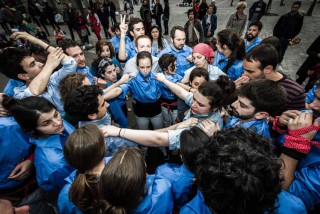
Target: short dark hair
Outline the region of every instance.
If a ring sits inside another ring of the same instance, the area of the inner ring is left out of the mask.
[[[293,5],[299,5],[299,9],[300,8],[302,3],[300,2],[302,1],[296,1],[291,4]]]
[[[176,26],[172,27],[172,28],[170,32],[170,36],[172,40],[173,39],[175,38],[175,33],[178,29],[179,30],[183,32],[185,32],[183,27],[181,26]]]
[[[161,69],[164,71],[168,69],[168,67],[176,61],[176,57],[172,54],[166,54],[168,53],[164,54],[159,58],[159,59],[158,63]]]
[[[277,52],[279,57],[280,57],[281,52],[281,48],[280,39],[274,36],[269,36],[271,37],[264,38],[261,42],[260,44],[269,44],[273,46],[275,48]],[[280,59],[279,60],[280,62]]]
[[[113,25],[112,30],[114,33],[116,30],[120,30],[120,23],[117,22]]]
[[[31,132],[33,137],[40,137],[44,134],[37,130],[38,124],[38,120],[42,113],[47,113],[57,108],[53,104],[44,98],[32,96],[19,100],[5,96],[2,103],[4,108],[8,110],[8,111],[14,118],[24,131]]]
[[[198,156],[197,163],[197,180],[206,205],[217,213],[234,214],[246,213],[251,214],[261,213],[274,210],[274,205],[278,195],[281,191],[281,183],[280,172],[281,164],[280,159],[272,153],[272,148],[271,141],[263,137],[251,130],[246,130],[239,127],[223,129],[215,133],[205,145]]]
[[[211,109],[212,110],[216,108],[220,109],[222,107],[228,104],[230,104],[225,102],[229,100],[227,99],[234,94],[235,90],[235,83],[231,80],[230,80],[228,76],[222,75],[215,81],[204,82],[199,86],[198,90],[200,94],[208,98]]]
[[[143,52],[139,52],[136,57],[136,62],[137,66],[139,66],[139,62],[141,59],[148,58],[150,60],[151,64],[152,67],[152,57],[150,53],[146,51],[141,51]]]
[[[191,128],[183,131],[180,136],[180,151],[182,158],[184,164],[186,165],[188,169],[194,173],[196,173],[196,160],[199,153],[203,146],[209,139],[209,137],[199,128],[195,126]]]
[[[240,87],[238,96],[245,97],[250,100],[251,105],[255,108],[255,113],[258,112],[264,111],[268,113],[273,116],[279,115],[282,113],[287,102],[287,94],[285,89],[280,85],[276,82],[271,80],[262,79],[258,80],[247,82],[249,83],[244,84]]]
[[[73,89],[77,88],[81,86],[82,86],[84,80],[87,76],[85,74],[81,73],[71,73],[64,77],[60,82],[59,86],[60,90],[61,100],[64,101],[66,97],[67,93]]]
[[[195,77],[201,77],[203,76],[207,82],[208,80],[209,82],[209,74],[207,70],[203,68],[194,68],[191,72],[189,78],[189,82],[192,82]]]
[[[190,14],[193,13],[194,15],[194,10],[193,9],[189,9],[187,12],[187,14],[188,18]]]
[[[64,38],[58,41],[58,46],[62,48],[64,52],[64,53],[68,55],[66,52],[66,48],[67,49],[71,47],[75,47],[79,46],[80,48],[80,44],[79,44],[73,40],[69,38]]]
[[[80,121],[86,121],[90,120],[88,116],[91,114],[98,113],[99,102],[98,95],[102,95],[102,91],[98,86],[94,85],[86,85],[74,89],[67,93],[64,104],[64,111],[74,119]]]
[[[128,25],[129,32],[130,31],[134,32],[133,31],[134,29],[134,25],[135,25],[141,22],[142,24],[143,22],[143,20],[139,18],[134,18],[132,19],[131,19]]]
[[[4,49],[0,52],[0,71],[6,76],[11,79],[23,81],[24,80],[19,79],[18,76],[19,74],[23,74],[27,73],[23,68],[21,64],[24,58],[32,56],[31,55],[31,53],[25,49],[21,48],[13,48],[9,47]]]
[[[278,63],[278,54],[276,50],[272,45],[266,44],[260,44],[249,51],[246,55],[244,59],[245,60],[249,62],[255,61],[260,62],[260,64],[259,69],[262,70],[266,67],[270,65],[274,67],[272,68],[275,70]]]
[[[248,28],[250,28],[252,26],[257,26],[259,31],[261,31],[263,27],[263,26],[262,22],[258,21],[254,21],[250,23]]]

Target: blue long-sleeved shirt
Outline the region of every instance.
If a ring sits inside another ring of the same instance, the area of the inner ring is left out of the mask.
[[[235,80],[239,78],[242,74],[244,71],[243,66],[242,68],[243,62],[242,60],[236,60],[230,68],[226,71],[225,68],[227,64],[228,60],[223,54],[217,51],[217,53],[213,65],[216,66],[224,72],[231,78],[229,79]]]

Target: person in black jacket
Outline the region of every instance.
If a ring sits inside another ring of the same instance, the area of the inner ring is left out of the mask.
[[[263,0],[259,0],[259,1],[254,2],[252,6],[250,7],[249,12],[249,21],[252,22],[256,21],[260,21],[260,20],[264,14],[266,9],[267,5]]]
[[[159,28],[162,33],[161,20],[161,16],[164,12],[162,6],[160,2],[160,0],[156,0],[156,3],[153,10],[153,15],[155,19],[156,23],[156,24]]]
[[[292,4],[291,10],[289,13],[282,15],[276,24],[273,30],[273,35],[280,39],[281,48],[280,61],[281,62],[282,61],[287,48],[289,43],[289,40],[294,38],[300,33],[303,23],[304,16],[299,13],[298,11],[301,5],[301,1],[297,1]]]
[[[199,7],[199,11],[198,16],[199,14],[198,19],[200,20],[204,19],[203,18],[206,14],[208,7],[208,3],[207,5],[206,0],[202,0],[202,1]]]
[[[299,84],[302,84],[308,76],[308,70],[310,69],[319,61],[320,57],[320,37],[319,35],[316,39],[307,50],[306,52],[308,55],[307,59],[305,61],[301,66],[297,72],[298,73],[296,73],[298,77],[296,80]],[[307,92],[307,89],[306,90]]]
[[[113,27],[116,22],[117,24],[116,18],[115,11],[116,13],[116,8],[114,3],[109,0],[105,0],[103,4],[104,7],[111,18],[113,23],[112,25]]]
[[[211,5],[208,6],[207,14],[203,17],[202,21],[202,25],[204,33],[204,38],[206,39],[214,36],[214,31],[216,30],[217,26],[217,17],[214,13],[213,15],[213,6]]]
[[[99,4],[99,8],[96,12],[103,27],[106,38],[109,38],[108,32],[109,26],[109,14],[107,8],[101,3]]]
[[[73,31],[76,30],[76,26],[75,25],[76,21],[76,17],[74,9],[69,7],[70,6],[66,3],[63,3],[63,7],[64,9],[63,14],[63,18],[67,25],[69,29],[72,40],[75,40]],[[81,38],[80,35],[79,37]]]
[[[164,8],[164,12],[163,17],[162,17],[165,30],[165,31],[164,35],[168,35],[168,25],[170,14],[170,8],[168,0],[164,0],[164,4],[165,4]]]

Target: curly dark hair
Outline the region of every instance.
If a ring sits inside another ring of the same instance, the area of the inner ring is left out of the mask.
[[[99,102],[98,95],[102,95],[102,91],[98,86],[94,85],[86,85],[74,89],[67,93],[66,98],[65,96],[64,108],[65,112],[70,115],[73,119],[80,121],[86,121],[90,120],[88,116],[88,115],[96,113],[98,113]]]
[[[206,205],[217,213],[231,214],[238,214],[242,213],[251,214],[263,213],[266,211],[271,211],[275,209],[274,205],[278,195],[281,191],[281,181],[280,174],[281,160],[272,153],[271,141],[250,130],[246,130],[237,126],[236,128],[229,128],[216,132],[204,146],[197,159],[197,180],[199,184],[199,188],[204,197]]]

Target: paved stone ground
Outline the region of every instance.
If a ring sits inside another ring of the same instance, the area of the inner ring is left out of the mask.
[[[320,33],[320,4],[317,3],[313,12],[313,16],[304,18],[304,24],[301,33],[297,36],[302,39],[300,45],[289,46],[286,52],[282,65],[285,73],[292,78],[295,79],[295,73],[306,58],[306,50],[309,46]],[[230,15],[235,12],[237,0],[234,0],[234,6],[230,6],[230,0],[216,0],[218,23],[218,27],[215,33],[216,33],[225,28],[225,27]],[[170,0],[170,5],[171,13],[169,23],[169,29],[175,25],[184,25],[187,20],[186,12],[190,7],[178,7],[177,5],[183,1],[181,0]],[[264,26],[261,35],[264,38],[272,35],[273,28],[280,16],[263,16],[261,20]],[[280,0],[274,0],[271,10],[271,13],[281,15],[290,11],[291,5],[294,0],[285,0],[285,6],[280,7]],[[94,50],[84,51],[89,65],[96,56]],[[303,1],[300,11],[305,13],[313,0]],[[0,90],[2,90],[7,80],[1,73],[0,76]],[[141,5],[134,5],[134,14],[138,17],[140,17],[139,12]],[[92,33],[90,37],[91,44],[95,44],[97,40],[96,36]],[[249,8],[255,0],[247,0],[248,7],[244,12],[248,14]],[[61,25],[62,29],[67,32],[67,37],[70,35],[66,25]],[[51,44],[55,44],[54,36],[49,36]],[[51,27],[47,25],[48,31],[53,31]],[[80,42],[80,40],[75,32],[76,40]],[[123,10],[123,4],[121,1],[120,6]],[[169,36],[164,37],[170,42]],[[120,11],[120,13],[124,13],[124,11]],[[163,5],[163,0],[160,1]],[[101,31],[102,37],[104,35]]]

